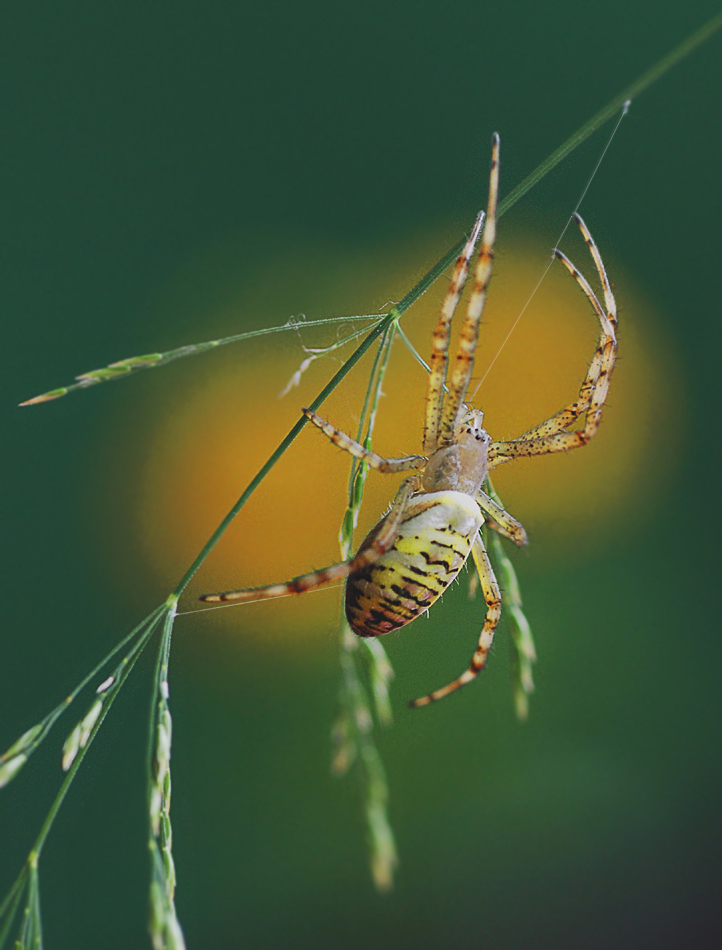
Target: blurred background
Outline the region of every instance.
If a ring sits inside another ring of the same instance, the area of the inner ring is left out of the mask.
[[[516,4],[366,3],[55,4],[5,4],[0,15],[0,102],[3,134],[0,223],[5,342],[2,381],[5,629],[0,656],[0,746],[5,747],[60,700],[113,644],[166,596],[210,532],[350,349],[314,361],[298,387],[277,398],[311,348],[327,347],[353,327],[305,329],[245,343],[41,406],[17,410],[16,403],[115,360],[297,319],[374,313],[401,296],[465,232],[486,200],[490,135],[502,134],[502,197],[607,101],[716,12],[715,3]],[[428,710],[408,711],[405,702],[457,676],[473,651],[483,611],[461,581],[425,619],[385,642],[396,670],[394,728],[378,738],[388,773],[401,866],[394,892],[379,897],[368,873],[359,777],[331,778],[329,737],[337,700],[339,592],[179,618],[172,659],[174,824],[179,913],[190,948],[716,947],[720,946],[719,691],[719,298],[722,36],[715,37],[633,103],[580,209],[600,245],[620,306],[620,359],[601,433],[585,452],[509,465],[495,482],[508,508],[524,522],[532,543],[513,557],[540,656],[529,722],[514,720],[508,640],[501,626],[489,667],[475,686]],[[41,891],[48,947],[147,947],[144,755],[151,658],[130,680],[74,785],[42,858]],[[306,431],[251,501],[199,575],[180,610],[193,610],[202,591],[280,580],[336,560],[349,463],[316,432]],[[555,265],[476,397],[495,438],[514,436],[572,400],[596,341],[594,316],[574,283]],[[516,205],[500,224],[497,265],[476,365],[481,380],[542,272],[612,129],[609,124]],[[60,781],[59,750],[73,714],[0,799],[0,891],[13,881]],[[379,413],[376,447],[388,455],[418,451],[425,376],[397,340]],[[341,428],[356,428],[369,362],[351,375],[322,409]],[[445,287],[442,279],[405,318],[404,327],[423,356]],[[374,523],[392,495],[395,479],[370,476],[360,532]],[[580,236],[570,227],[561,246],[591,278],[594,270]]]

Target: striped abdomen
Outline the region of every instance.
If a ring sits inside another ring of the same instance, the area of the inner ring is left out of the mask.
[[[377,636],[387,633],[408,623],[429,607],[449,585],[465,562],[483,521],[479,507],[471,496],[457,491],[443,491],[418,495],[409,505],[399,530],[399,535],[392,548],[371,565],[349,576],[346,588],[346,614],[351,627],[359,636]],[[378,524],[360,547],[362,551],[378,529]]]

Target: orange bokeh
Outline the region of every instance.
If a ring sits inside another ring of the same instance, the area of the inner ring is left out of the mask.
[[[304,330],[221,351],[185,373],[183,388],[173,392],[171,411],[148,416],[133,516],[141,563],[169,590],[250,480],[298,418],[300,407],[308,403],[353,349],[354,344],[314,363],[296,388],[282,399],[277,397],[305,356],[300,345],[325,346],[352,329],[348,323],[342,329]],[[613,534],[634,529],[653,507],[655,496],[675,470],[669,446],[679,446],[680,398],[673,363],[647,307],[628,288],[627,278],[614,273],[620,308],[620,356],[602,429],[593,443],[581,452],[518,462],[498,469],[493,480],[508,509],[524,522],[534,548],[547,559],[592,556]],[[477,356],[474,382],[484,380],[473,403],[486,411],[485,423],[493,438],[513,437],[574,399],[598,335],[594,314],[579,288],[557,264],[551,270],[487,375],[488,368],[544,269],[547,251],[512,237],[499,255]],[[349,459],[308,426],[241,512],[189,588],[184,609],[195,609],[199,592],[280,581],[339,560],[338,530],[346,502]],[[375,444],[381,454],[398,455],[419,451],[426,375],[401,340],[396,339],[378,415]],[[277,602],[222,609],[206,616],[230,629],[281,635],[315,630],[327,635],[337,626],[341,597],[337,590]],[[320,410],[339,427],[354,435],[372,360],[368,354]],[[403,327],[424,358],[446,283],[441,281],[404,318]],[[370,473],[358,537],[374,523],[390,501],[400,478]],[[594,268],[581,241],[571,256],[592,279]],[[655,429],[665,419],[665,457],[661,455]]]

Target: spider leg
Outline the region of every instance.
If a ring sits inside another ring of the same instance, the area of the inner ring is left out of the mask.
[[[446,375],[451,322],[460,298],[467,275],[469,262],[477,242],[484,216],[482,211],[478,216],[470,237],[456,262],[449,286],[437,324],[433,332],[426,405],[426,412],[423,442],[423,451],[428,457],[437,449],[439,427],[443,405],[443,393]]]
[[[598,380],[602,371],[609,372],[610,354],[605,348],[605,337],[603,337],[597,348],[577,398],[573,403],[558,412],[554,416],[523,434],[513,441],[519,441],[537,437],[555,434],[566,429],[588,410]]]
[[[520,547],[525,545],[528,539],[525,530],[522,525],[491,497],[480,489],[475,498],[482,511],[489,516],[488,523],[490,527],[509,539]]]
[[[346,451],[356,458],[368,463],[370,467],[385,473],[395,473],[420,468],[427,462],[427,458],[423,456],[408,456],[399,458],[387,459],[365,448],[349,436],[326,421],[310,409],[304,408],[303,411],[307,418],[323,432],[333,444]]]
[[[580,229],[594,260],[603,289],[609,319],[615,329],[617,325],[617,320],[616,303],[606,271],[600,253],[586,225],[580,215],[575,211],[573,216]]]
[[[479,576],[486,605],[487,612],[476,650],[472,658],[469,668],[459,677],[448,685],[410,703],[412,707],[424,706],[445,696],[472,681],[484,667],[501,614],[501,596],[499,587],[488,556],[479,533],[472,547],[472,552]]]
[[[513,537],[503,528],[491,519],[485,520],[485,526],[503,537],[505,537],[509,540],[513,540]],[[476,574],[472,574],[472,582],[477,583],[479,578]]]
[[[462,327],[457,354],[449,386],[449,392],[444,402],[438,445],[448,444],[452,441],[455,423],[469,384],[474,364],[474,356],[478,340],[479,326],[484,307],[493,264],[493,249],[496,233],[496,213],[499,178],[499,137],[496,133],[493,138],[488,207],[476,271],[474,285],[469,302],[466,318]]]
[[[584,277],[561,251],[555,249],[554,253],[575,279],[590,301],[599,319],[602,331],[599,343],[576,401],[518,438],[507,442],[495,442],[490,446],[489,455],[490,468],[514,458],[565,451],[585,444],[595,435],[600,423],[602,408],[606,399],[617,350],[616,335],[617,320],[616,303],[598,249],[581,217],[575,214],[575,218],[592,253],[603,288],[607,310],[603,309],[597,297]],[[570,432],[563,431],[586,413],[585,428]]]
[[[246,602],[280,597],[296,593],[303,593],[333,581],[342,579],[354,572],[374,562],[394,544],[408,503],[414,492],[416,484],[416,476],[411,476],[402,482],[389,512],[371,542],[352,558],[318,571],[296,577],[288,582],[249,589],[243,589],[203,595],[198,599],[205,602]]]

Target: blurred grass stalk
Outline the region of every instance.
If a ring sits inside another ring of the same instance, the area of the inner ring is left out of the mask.
[[[170,655],[172,632],[176,615],[177,597],[172,596],[164,617],[163,628],[156,664],[150,715],[147,770],[148,781],[149,835],[148,843],[151,859],[150,907],[149,927],[154,950],[185,950],[185,942],[175,907],[175,892],[176,878],[174,861],[172,855],[172,833],[170,817],[171,785],[170,758],[171,754],[172,722],[169,706],[168,664]]]
[[[393,670],[380,640],[355,637],[345,619],[341,621],[340,642],[342,679],[339,698],[340,712],[333,731],[335,746],[332,767],[336,774],[343,775],[357,760],[362,771],[365,788],[365,806],[372,877],[378,890],[387,891],[391,889],[398,858],[394,837],[387,811],[389,792],[384,766],[374,740],[374,714],[379,725],[389,727],[392,723],[392,713],[389,695],[389,683],[393,676]],[[394,320],[383,334],[373,362],[355,441],[372,450],[372,440],[379,400],[397,325]],[[339,537],[342,561],[351,558],[354,548],[354,530],[357,524],[369,467],[366,463],[353,459],[349,483],[349,503],[343,518]]]
[[[308,419],[301,417],[248,485],[164,603],[158,606],[79,683],[69,696],[0,755],[0,788],[16,777],[62,713],[122,649],[130,648],[115,669],[96,688],[96,697],[63,746],[62,768],[67,771],[23,868],[0,906],[0,950],[6,945],[24,898],[25,902],[16,933],[14,950],[41,950],[43,943],[39,891],[39,861],[43,846],[66,794],[112,705],[147,644],[158,630],[162,630],[153,688],[148,755],[149,848],[151,856],[150,929],[154,950],[182,950],[185,944],[174,906],[175,874],[171,850],[170,801],[171,722],[168,701],[168,663],[177,602],[190,581],[251,495],[301,432]],[[385,773],[374,742],[372,708],[382,726],[391,722],[388,686],[393,673],[380,643],[368,641],[364,652],[347,628],[342,628],[341,646],[342,686],[334,769],[344,773],[357,757],[363,765],[373,878],[381,891],[390,888],[398,858],[386,811],[388,795]],[[315,412],[369,349],[379,341],[362,417],[361,435],[370,442],[377,403],[390,346],[400,318],[454,262],[466,240],[462,237],[386,315],[375,315],[367,336],[310,405]],[[722,12],[709,21],[613,99],[524,179],[499,205],[498,216],[502,215],[597,129],[722,27]],[[22,404],[41,404],[81,388],[133,375],[139,369],[155,368],[180,357],[189,356],[265,333],[294,329],[291,325],[252,332],[169,351],[123,360],[104,369],[79,375],[76,384],[47,392]],[[516,706],[522,718],[526,713],[534,651],[529,628],[523,615],[516,576],[495,535],[490,544],[505,587],[517,655]],[[366,475],[362,465],[352,468],[348,507],[340,535],[343,554],[349,553]],[[305,322],[305,326],[336,320]],[[362,683],[364,671],[371,690]]]
[[[40,950],[42,946],[42,930],[40,916],[38,866],[44,844],[65,797],[81,765],[105,718],[142,653],[169,612],[168,604],[164,604],[157,608],[106,656],[79,685],[68,698],[33,728],[27,731],[3,757],[6,763],[22,755],[27,759],[36,749],[60,714],[74,699],[85,685],[105,668],[119,651],[130,644],[130,648],[117,666],[95,689],[96,697],[88,711],[72,730],[63,745],[61,767],[67,773],[43,823],[39,833],[21,871],[0,907],[0,950],[4,947],[13,925],[23,896],[26,900],[13,950]],[[17,768],[1,783],[5,784],[21,770]]]

